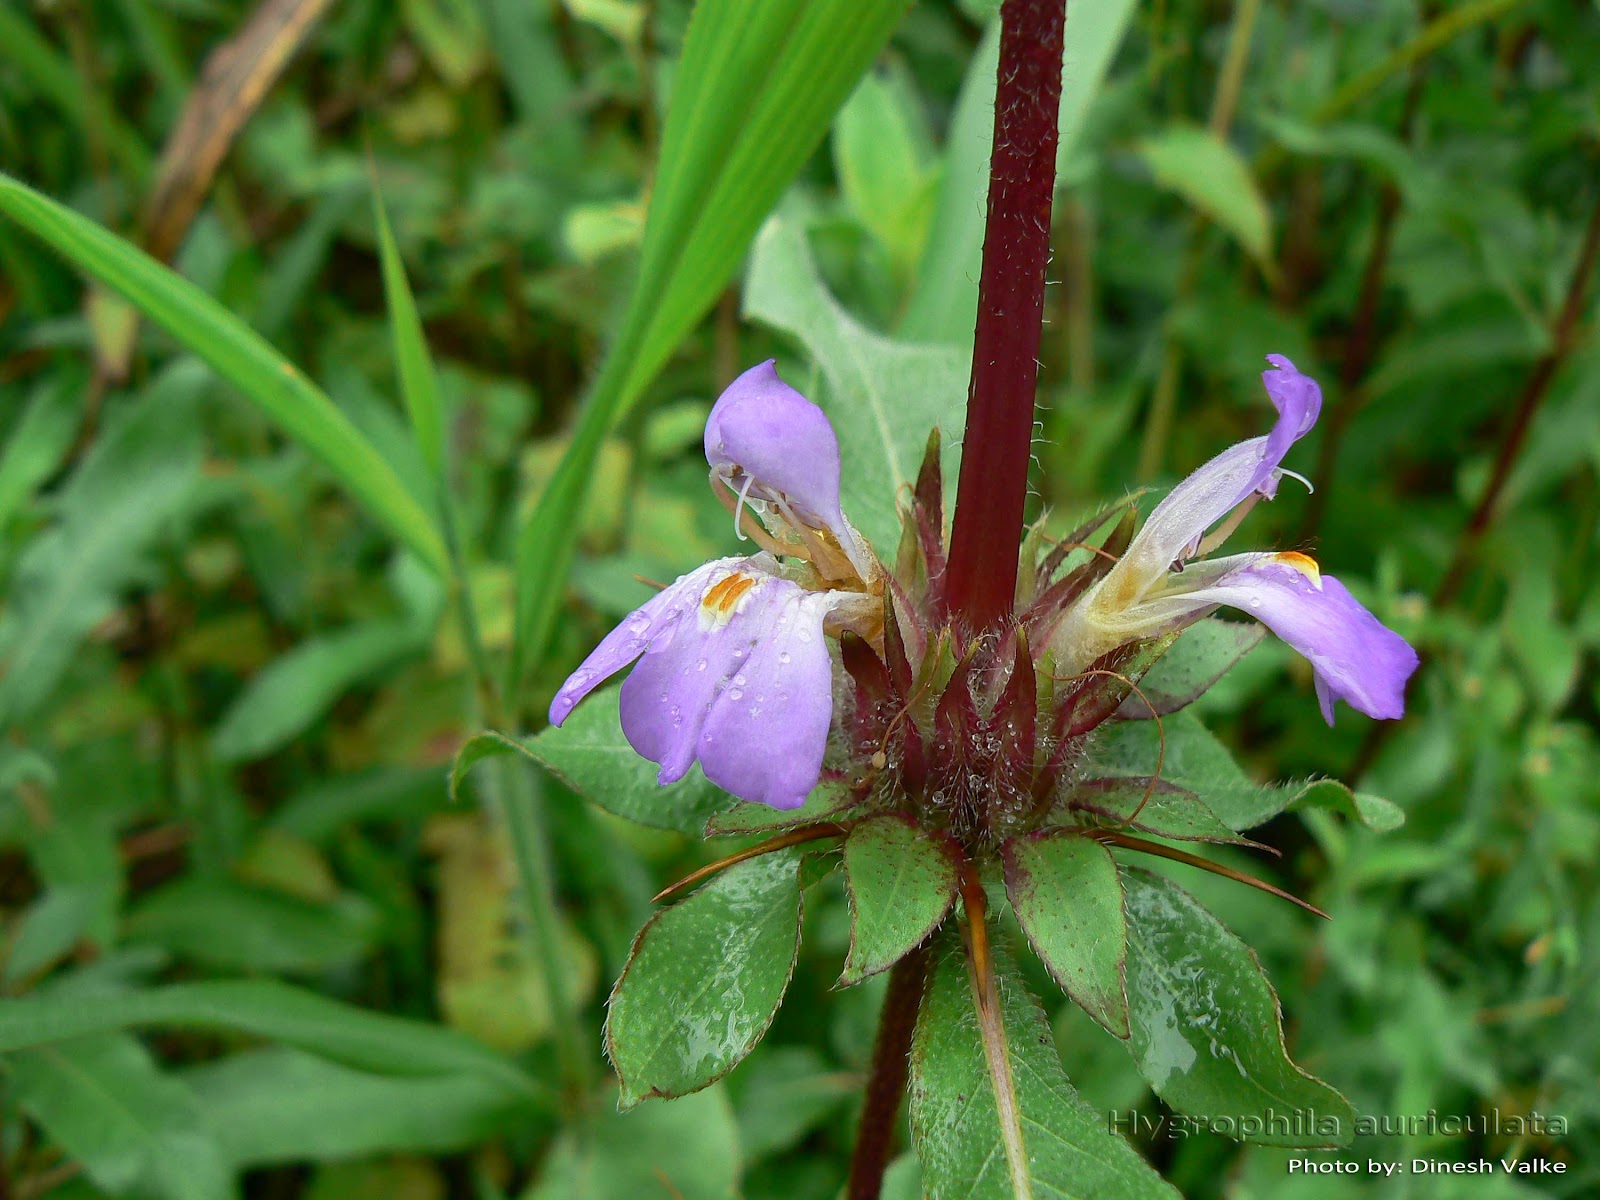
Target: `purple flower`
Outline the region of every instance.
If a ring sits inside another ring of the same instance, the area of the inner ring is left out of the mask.
[[[680,578],[623,620],[566,681],[550,706],[550,723],[560,726],[575,705],[602,681],[638,660],[620,693],[622,731],[636,751],[660,765],[659,783],[681,779],[697,759],[710,781],[743,799],[786,810],[800,806],[820,776],[833,709],[832,663],[823,634],[848,627],[869,631],[881,613],[881,593],[866,582],[878,575],[875,559],[842,515],[839,504],[840,457],[836,435],[823,412],[779,379],[771,361],[743,373],[719,398],[706,425],[705,448],[714,483],[723,485],[742,538],[747,533],[770,552],[712,561]],[[784,573],[775,554],[810,562]],[[755,510],[762,523],[747,521],[745,507]]]
[[[780,379],[772,359],[745,371],[727,388],[715,404],[707,422],[704,445],[713,483],[727,490],[717,493],[735,515],[735,528],[742,540],[748,534],[773,554],[806,558],[826,581],[849,583],[868,581],[876,575],[876,559],[842,513],[839,496],[841,464],[837,435],[822,410]],[[763,524],[752,526],[743,516],[746,506],[755,511]]]
[[[1050,639],[1061,669],[1075,672],[1119,646],[1180,627],[1225,604],[1254,615],[1312,663],[1322,712],[1331,725],[1334,702],[1340,699],[1375,719],[1402,716],[1405,685],[1418,663],[1415,650],[1356,601],[1337,579],[1322,574],[1312,559],[1298,552],[1244,554],[1186,566],[1183,560],[1216,547],[1260,497],[1272,498],[1284,470],[1279,465],[1290,447],[1314,425],[1321,408],[1320,388],[1280,355],[1262,378],[1280,416],[1272,432],[1231,447],[1191,474],[1155,508],[1116,566],[1069,609]]]
[[[819,777],[832,711],[832,667],[822,628],[830,612],[856,599],[846,592],[810,592],[778,574],[778,563],[769,554],[717,560],[696,569],[647,602],[607,636],[563,686],[549,710],[552,724],[560,725],[577,702],[602,681],[638,659],[620,694],[622,730],[636,751],[660,765],[658,781],[666,785],[683,777],[697,758],[710,781],[739,797],[786,810],[800,806]]]
[[[774,360],[768,360],[742,373],[721,395],[708,418],[704,436],[705,453],[714,475],[742,499],[752,498],[777,508],[787,506],[802,523],[819,528],[836,528],[845,524],[839,501],[841,465],[837,436],[823,411],[778,377]]]

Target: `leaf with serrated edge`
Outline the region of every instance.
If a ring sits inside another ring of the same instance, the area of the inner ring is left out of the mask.
[[[849,986],[892,966],[934,932],[951,908],[958,892],[958,871],[951,844],[941,836],[923,832],[904,814],[890,813],[871,818],[856,825],[845,842],[843,855],[852,920],[851,943],[839,986]]]
[[[1287,1057],[1278,1000],[1253,951],[1188,893],[1158,875],[1136,868],[1124,871],[1124,902],[1128,925],[1127,985],[1132,1029],[1129,1047],[1137,1066],[1159,1096],[1178,1111],[1216,1123],[1226,1117],[1232,1124],[1213,1125],[1214,1131],[1241,1138],[1257,1122],[1262,1128],[1242,1139],[1262,1144],[1301,1148],[1348,1144],[1354,1133],[1354,1112],[1341,1093],[1301,1070]]]
[[[1104,1115],[1085,1103],[1068,1082],[1042,1009],[1000,947],[993,947],[1010,1094],[1000,1106],[982,1040],[968,968],[956,937],[944,937],[913,1041],[909,1090],[910,1120],[927,1197],[940,1200],[1178,1200],[1178,1193],[1161,1179],[1126,1141],[1108,1129]],[[1009,1125],[1013,1153],[1007,1155],[1007,1132],[1002,1127],[1001,1108],[1018,1118]],[[1011,1164],[1018,1164],[1017,1187]]]
[[[851,790],[843,784],[828,782],[815,787],[799,809],[781,810],[755,802],[741,801],[726,810],[713,814],[705,824],[706,837],[781,832],[825,820],[837,820],[856,810],[860,805]]]
[[[654,916],[637,935],[622,975],[612,992],[605,1034],[607,1051],[621,1082],[621,1106],[627,1109],[645,1098],[682,1096],[707,1086],[730,1072],[761,1040],[782,1002],[798,955],[801,909],[800,851],[787,849],[731,866],[691,896]]]
[[[1047,969],[1073,1000],[1114,1036],[1129,1037],[1128,1005],[1124,981],[1126,934],[1121,885],[1115,861],[1104,844],[1063,829],[1013,838],[1001,847],[1007,893],[1021,927]]]
[[[1164,718],[1165,753],[1161,761],[1161,780],[1195,793],[1227,827],[1237,832],[1254,828],[1292,807],[1315,806],[1350,814],[1380,833],[1403,823],[1403,815],[1392,805],[1368,795],[1361,804],[1344,784],[1328,779],[1262,785],[1249,780],[1228,751],[1190,711]],[[1095,746],[1085,775],[1093,779],[1147,779],[1156,768],[1162,733],[1154,721],[1133,721],[1108,725]]]
[[[1194,702],[1261,643],[1267,630],[1259,623],[1234,622],[1208,618],[1194,624],[1184,631],[1139,681],[1139,692],[1129,695],[1115,715],[1124,719],[1144,719],[1171,714]]]
[[[1207,841],[1232,844],[1251,844],[1228,828],[1194,793],[1164,781],[1156,781],[1152,790],[1149,778],[1093,779],[1082,781],[1066,796],[1065,807],[1091,819],[1096,826],[1116,828],[1126,826],[1177,840]]]
[[[638,754],[623,735],[618,714],[618,687],[595,692],[576,708],[561,727],[549,727],[524,743],[494,731],[477,734],[459,750],[451,774],[452,799],[470,768],[487,758],[513,753],[529,757],[579,795],[607,811],[637,823],[699,836],[709,817],[734,803],[732,798],[710,783],[696,765],[685,778],[667,786],[657,783],[658,766]]]

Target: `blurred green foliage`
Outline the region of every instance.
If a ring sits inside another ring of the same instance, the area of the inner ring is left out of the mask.
[[[352,0],[332,6],[241,133],[173,265],[233,315],[224,379],[8,221],[0,221],[0,870],[4,1180],[16,1196],[601,1197],[834,1197],[842,1181],[883,978],[833,992],[850,940],[840,879],[811,888],[795,981],[769,1037],[729,1079],[690,1099],[614,1114],[610,1084],[594,1084],[576,1116],[562,1099],[556,1033],[572,1035],[596,1079],[602,1003],[658,888],[724,851],[702,845],[703,779],[658,794],[619,777],[616,802],[658,829],[622,822],[563,789],[560,758],[618,736],[592,704],[546,750],[536,806],[553,850],[554,929],[538,930],[517,882],[525,844],[487,766],[449,803],[447,765],[485,717],[530,728],[584,651],[650,588],[736,545],[724,512],[707,502],[699,433],[712,397],[743,366],[776,354],[789,379],[829,404],[845,438],[847,507],[884,549],[894,497],[849,489],[912,468],[932,421],[957,444],[979,247],[994,54],[984,2],[815,6],[781,62],[684,58],[689,0]],[[1569,1168],[1543,1180],[1289,1175],[1284,1152],[1157,1126],[1164,1112],[1115,1043],[1039,972],[1069,1078],[1099,1111],[1141,1114],[1133,1141],[1187,1196],[1585,1196],[1600,1186],[1600,656],[1600,364],[1587,297],[1561,322],[1600,190],[1600,14],[1577,0],[1426,6],[1401,0],[1071,5],[1063,147],[1042,381],[1036,508],[1057,533],[1101,497],[1169,480],[1262,425],[1261,355],[1280,351],[1323,381],[1329,409],[1296,460],[1319,489],[1257,510],[1235,544],[1307,548],[1427,654],[1405,723],[1380,733],[1352,713],[1324,727],[1305,666],[1270,638],[1200,702],[1207,723],[1260,780],[1331,775],[1400,806],[1406,825],[1386,834],[1304,807],[1257,833],[1283,860],[1216,851],[1314,900],[1332,923],[1193,871],[1179,878],[1259,953],[1279,992],[1295,1057],[1378,1118],[1560,1116],[1568,1132],[1361,1138],[1351,1158],[1543,1156]],[[8,174],[136,241],[161,152],[208,51],[242,27],[253,6],[228,0],[8,0],[0,9],[0,159]],[[485,684],[475,654],[504,676],[522,628],[514,703]],[[665,122],[673,96],[698,96],[696,124]],[[914,1166],[899,1164],[889,1194],[917,1195]],[[370,202],[374,177],[393,233],[388,250]],[[1482,538],[1462,535],[1496,479]],[[406,276],[417,321],[390,320]],[[304,373],[284,385],[267,342]]]

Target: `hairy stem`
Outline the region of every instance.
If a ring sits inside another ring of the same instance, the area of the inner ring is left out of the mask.
[[[1066,0],[1005,0],[1002,11],[994,136],[971,380],[946,590],[950,608],[975,630],[997,627],[1012,610],[1032,442],[1042,316],[1055,173]]]
[[[882,1008],[846,1194],[849,1200],[877,1200],[893,1144],[896,1120],[906,1087],[910,1047],[926,986],[929,952],[926,944],[911,952],[890,970],[889,985]]]

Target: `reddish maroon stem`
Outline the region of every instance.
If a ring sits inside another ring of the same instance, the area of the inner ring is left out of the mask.
[[[912,1040],[925,990],[930,953],[926,943],[903,958],[891,971],[882,1011],[847,1185],[847,1200],[878,1200],[895,1138],[897,1116],[906,1090]]]
[[[994,137],[971,381],[947,580],[947,603],[974,631],[999,626],[1012,612],[1030,458],[1057,145],[1066,0],[1008,0],[1003,4]]]

